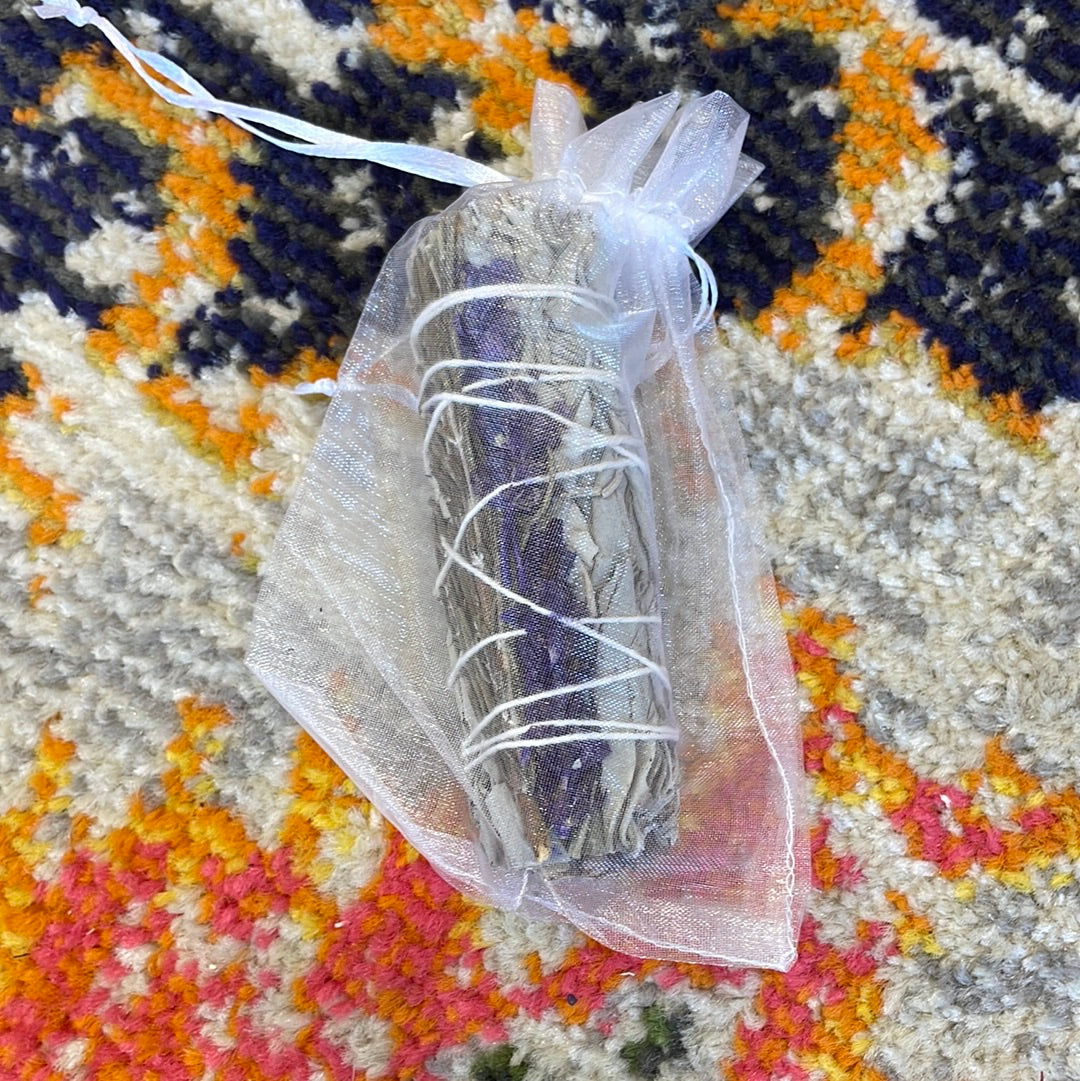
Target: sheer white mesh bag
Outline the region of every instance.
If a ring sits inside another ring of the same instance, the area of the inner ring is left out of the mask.
[[[416,224],[391,252],[366,305],[319,435],[265,570],[251,638],[249,663],[273,693],[444,877],[471,897],[534,914],[556,913],[605,943],[631,954],[778,967],[791,964],[807,878],[797,705],[773,582],[748,507],[749,478],[736,417],[716,373],[711,304],[690,267],[712,280],[691,247],[756,176],[757,165],[739,154],[747,115],[722,93],[682,103],[677,93],[635,107],[587,132],[571,92],[539,82],[532,121],[533,181],[476,185],[445,212]]]

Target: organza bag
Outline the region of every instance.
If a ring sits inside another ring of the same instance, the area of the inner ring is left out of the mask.
[[[250,638],[249,663],[269,689],[445,878],[471,897],[531,914],[558,914],[609,946],[637,955],[777,967],[792,963],[807,879],[797,704],[772,578],[751,522],[748,473],[735,414],[715,373],[714,278],[691,248],[754,178],[759,166],[740,155],[747,114],[720,92],[683,103],[677,93],[638,105],[587,132],[572,93],[538,81],[532,120],[533,181],[478,183],[445,211],[414,226],[389,254],[343,362],[321,431],[266,565]],[[133,58],[184,88],[174,99],[265,126],[269,113],[219,103],[165,59],[133,49]],[[276,118],[277,129],[314,143],[314,128]],[[453,178],[416,163],[425,151],[410,147],[407,168]],[[350,155],[386,161],[369,148]]]

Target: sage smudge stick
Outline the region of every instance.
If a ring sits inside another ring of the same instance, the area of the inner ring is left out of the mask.
[[[647,465],[622,369],[624,333],[603,290],[604,259],[589,215],[567,209],[561,228],[551,231],[550,206],[519,192],[444,214],[417,244],[409,265],[412,304],[421,312],[411,334],[421,381],[421,410],[428,422],[424,464],[433,484],[437,544],[442,567],[437,584],[449,626],[450,680],[460,706],[462,759],[481,845],[493,866],[612,867],[674,841],[678,803],[675,733],[660,630],[660,604]],[[525,235],[556,237],[557,251],[519,241]]]

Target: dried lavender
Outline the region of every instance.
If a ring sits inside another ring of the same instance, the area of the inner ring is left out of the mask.
[[[510,866],[616,863],[673,840],[677,807],[676,764],[659,624],[659,600],[649,519],[647,472],[611,338],[585,330],[579,298],[590,294],[602,270],[589,217],[570,215],[573,228],[556,231],[561,252],[543,253],[539,221],[522,249],[522,217],[540,210],[519,194],[445,214],[417,245],[409,269],[414,302],[436,313],[418,322],[413,341],[422,378],[421,409],[429,419],[426,459],[435,492],[436,523],[443,566],[438,585],[448,618],[453,685],[462,711],[462,746],[481,843],[492,864]]]
[[[531,597],[542,607],[577,621],[589,615],[571,583],[576,554],[566,545],[562,521],[548,517],[538,529],[529,526],[542,513],[545,491],[532,484],[507,489],[492,501],[491,508],[498,521],[499,577],[516,593]],[[517,750],[522,770],[533,775],[532,787],[542,821],[564,847],[591,812],[601,809],[607,797],[601,783],[600,763],[610,750],[608,744],[584,736],[578,741]],[[499,614],[504,625],[524,633],[511,640],[525,697],[555,688],[586,684],[597,675],[597,642],[525,605],[510,603]],[[473,418],[480,445],[487,448],[472,477],[478,497],[547,471],[561,441],[561,432],[551,420],[534,412],[514,410],[480,411]],[[505,364],[517,357],[521,333],[514,318],[496,298],[464,303],[454,318],[459,347],[464,355]],[[560,729],[542,725],[545,720],[596,716],[596,700],[591,689],[569,689],[566,693],[529,702],[524,708],[524,721],[537,739],[552,738],[568,731],[585,733],[581,728]],[[515,280],[515,268],[504,259],[485,266],[463,268],[466,288]],[[478,395],[531,405],[538,405],[536,393],[527,381],[516,381],[500,396],[496,386],[480,387]],[[463,369],[465,384],[492,382],[501,374],[496,368],[478,366]]]

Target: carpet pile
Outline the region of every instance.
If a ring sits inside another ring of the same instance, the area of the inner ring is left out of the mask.
[[[746,148],[766,170],[699,249],[718,274],[723,355],[757,481],[803,698],[815,885],[796,963],[787,974],[651,962],[614,954],[568,929],[481,908],[457,895],[392,831],[244,668],[243,652],[260,570],[325,408],[291,388],[334,373],[384,254],[414,221],[454,199],[453,189],[381,168],[290,156],[221,120],[183,113],[154,98],[97,34],[35,19],[21,3],[0,13],[0,849],[0,1076],[25,1081],[355,1081],[613,1081],[723,1078],[729,1081],[1063,1081],[1080,1078],[1080,502],[1080,11],[1071,0],[626,0],[132,0],[101,8],[131,38],[176,60],[215,93],[369,138],[422,141],[524,173],[533,78],[571,85],[594,121],[668,89],[726,90],[753,114]]]

